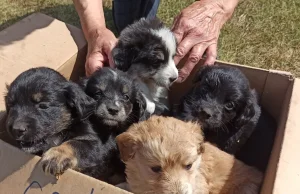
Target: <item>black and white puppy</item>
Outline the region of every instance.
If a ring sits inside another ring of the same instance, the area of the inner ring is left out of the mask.
[[[175,115],[182,120],[191,120],[199,122],[203,126],[206,139],[214,143],[223,150],[231,154],[235,154],[237,158],[245,162],[246,164],[255,166],[261,170],[264,171],[268,163],[268,160],[271,152],[276,131],[276,123],[270,115],[259,106],[256,91],[250,88],[248,80],[242,72],[235,67],[216,66],[207,66],[201,69],[194,79],[195,83],[194,87],[183,97]]]
[[[124,29],[120,34],[118,42],[112,52],[113,59],[117,69],[128,72],[133,77],[138,79],[142,89],[143,94],[147,100],[147,111],[151,113],[162,114],[169,111],[168,94],[168,89],[171,85],[178,77],[178,71],[174,62],[173,58],[176,52],[176,41],[172,32],[158,19],[146,19],[142,18]]]
[[[120,160],[115,137],[128,129],[131,124],[144,120],[150,117],[146,110],[146,102],[139,89],[134,79],[133,79],[125,72],[115,69],[105,67],[98,70],[89,77],[81,80],[81,84],[85,92],[97,102],[97,107],[95,113],[89,117],[89,119],[98,133],[103,145],[100,155],[96,157],[106,157],[107,159],[106,169],[114,169],[115,177],[119,175],[124,176],[124,165]],[[105,180],[113,184],[121,183],[117,180]]]
[[[96,101],[86,95],[79,85],[68,81],[60,74],[52,69],[44,67],[30,69],[20,74],[8,87],[8,92],[5,97],[7,117],[6,123],[8,132],[19,144],[21,149],[28,153],[42,155],[41,163],[45,172],[56,176],[61,174],[68,169],[73,169],[97,178],[99,166],[103,163],[100,158],[96,157],[102,153],[101,149],[101,142],[97,134],[87,119],[90,115],[94,113],[96,106]]]

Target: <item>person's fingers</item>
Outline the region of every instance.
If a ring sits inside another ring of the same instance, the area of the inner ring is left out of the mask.
[[[86,62],[85,67],[86,71],[86,75],[89,76],[95,72],[97,70],[103,67],[103,62],[101,61],[104,61],[103,56],[99,56],[101,55],[97,56],[89,56]]]
[[[115,67],[114,61],[112,56],[112,52],[111,52],[115,46],[116,42],[115,42],[109,46],[105,51],[105,52],[107,55],[108,60],[109,64],[110,67],[113,68]]]
[[[180,42],[177,48],[176,54],[174,58],[174,61],[176,65],[180,62],[180,61],[191,49],[194,45],[193,38],[188,36],[187,36],[181,41],[183,42]]]
[[[198,44],[194,46],[185,64],[181,70],[179,72],[179,78],[177,80],[179,83],[184,81],[189,75],[195,66],[200,60],[201,59],[204,52],[206,48],[206,45],[204,44]]]
[[[206,65],[212,65],[214,64],[217,57],[217,44],[213,44],[209,46],[206,50],[206,59],[204,63]]]

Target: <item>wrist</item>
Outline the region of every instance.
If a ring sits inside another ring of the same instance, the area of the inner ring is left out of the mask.
[[[99,37],[101,37],[101,36],[107,28],[105,26],[99,25],[98,26],[94,26],[91,28],[87,30],[86,34],[86,38],[88,42],[93,41]]]
[[[239,2],[239,0],[219,0],[221,8],[222,8],[226,16],[226,20],[227,20],[231,17],[234,12],[234,11],[237,6]]]

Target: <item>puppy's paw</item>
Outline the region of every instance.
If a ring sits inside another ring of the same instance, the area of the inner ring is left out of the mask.
[[[75,152],[73,148],[70,144],[66,143],[63,144],[59,146],[55,147],[54,147],[45,152],[41,160],[41,164],[43,169],[46,174],[50,174],[56,176],[57,180],[58,179],[60,175],[64,173],[67,169],[74,169],[77,167],[78,161],[75,155]]]

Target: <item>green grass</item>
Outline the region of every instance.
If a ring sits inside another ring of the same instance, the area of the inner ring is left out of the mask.
[[[289,71],[300,77],[300,0],[241,0],[231,20],[223,28],[219,39],[218,54],[220,60],[270,69],[275,69]],[[73,5],[71,0],[1,0],[0,13],[0,30],[1,30],[31,13],[38,11],[54,17],[71,24],[80,27],[79,19]],[[159,11],[159,17],[169,26],[172,24],[174,16],[181,10],[195,0],[187,0],[183,1],[177,0],[162,0]],[[114,30],[111,14],[111,2],[108,0],[105,3],[105,13],[108,27]]]

